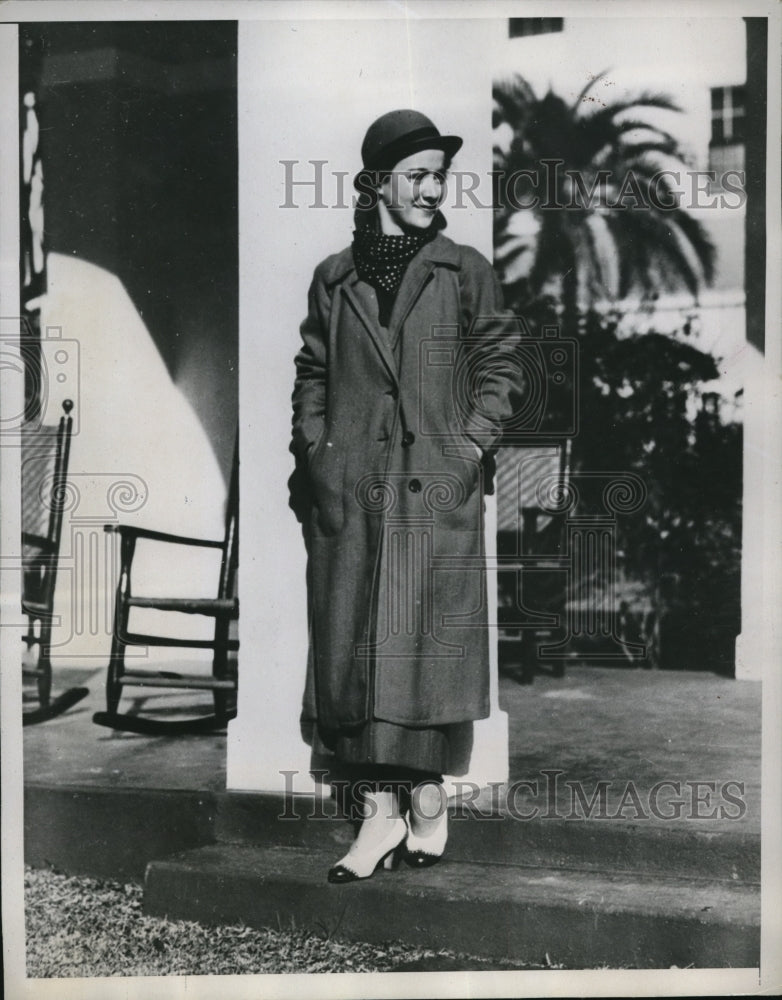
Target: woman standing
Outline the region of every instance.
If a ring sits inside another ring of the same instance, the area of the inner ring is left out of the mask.
[[[448,831],[441,775],[466,773],[472,738],[472,721],[489,715],[487,608],[483,554],[483,470],[486,456],[497,444],[502,426],[517,406],[518,380],[510,357],[515,324],[501,316],[500,292],[490,264],[475,250],[446,239],[440,209],[448,166],[463,140],[441,132],[418,111],[394,110],[371,124],[362,146],[363,169],[354,180],[360,195],[352,246],[320,263],[315,272],[296,365],[292,448],[305,475],[311,502],[303,517],[309,557],[310,649],[303,716],[315,752],[330,758],[332,779],[350,780],[363,805],[363,821],[351,850],[327,874],[333,883],[369,877],[383,860],[387,867],[401,853],[412,866],[431,865],[442,856]]]

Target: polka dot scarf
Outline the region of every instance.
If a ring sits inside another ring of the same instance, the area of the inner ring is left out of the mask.
[[[436,228],[432,226],[410,234],[396,235],[387,235],[369,226],[355,230],[352,248],[353,256],[359,278],[373,286],[377,291],[386,293],[392,297],[396,295],[408,265],[418,251],[436,235]]]

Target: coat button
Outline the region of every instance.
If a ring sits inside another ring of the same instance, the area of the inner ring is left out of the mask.
[[[410,492],[415,493],[420,493],[422,489],[422,485],[419,479],[413,478],[409,484],[409,488]]]
[[[402,437],[401,441],[402,447],[410,447],[414,443],[415,439],[414,433],[410,431],[405,431]]]
[[[387,394],[394,400],[398,399],[399,394],[398,390],[396,386],[395,386],[387,390]]]

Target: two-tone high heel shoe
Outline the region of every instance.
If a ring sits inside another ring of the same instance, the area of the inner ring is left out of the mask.
[[[368,878],[381,866],[388,870],[392,870],[398,866],[408,834],[407,823],[403,817],[396,817],[391,829],[371,853],[352,847],[345,856],[336,863],[328,872],[327,878],[330,883],[340,884]]]
[[[432,866],[440,861],[444,853],[448,835],[448,815],[447,808],[444,808],[433,831],[426,836],[414,835],[408,813],[408,823],[409,831],[404,845],[403,858],[408,865],[414,868],[422,868]]]

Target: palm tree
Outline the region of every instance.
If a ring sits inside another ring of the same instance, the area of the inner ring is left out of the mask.
[[[573,331],[580,314],[598,301],[622,298],[634,292],[653,298],[663,290],[687,289],[697,299],[698,290],[713,279],[715,250],[700,223],[683,208],[671,172],[687,170],[686,158],[677,140],[658,123],[661,117],[681,110],[666,96],[648,93],[607,106],[589,93],[604,74],[590,81],[572,105],[550,91],[540,100],[526,81],[519,75],[494,87],[495,166],[496,176],[495,258],[510,304],[519,309],[547,292],[559,302],[563,324]]]
[[[581,417],[578,433],[568,442],[570,472],[627,469],[641,475],[650,490],[644,508],[624,517],[616,528],[623,572],[642,585],[660,615],[676,603],[661,592],[661,578],[681,580],[679,603],[686,613],[696,614],[699,589],[691,567],[707,565],[708,547],[721,532],[729,572],[719,575],[720,585],[734,580],[735,518],[730,504],[709,516],[702,500],[704,486],[713,496],[716,482],[704,463],[688,413],[688,401],[699,398],[702,383],[718,376],[714,360],[681,337],[650,331],[620,332],[620,311],[593,308],[634,295],[653,301],[662,291],[687,290],[697,302],[699,291],[713,279],[715,251],[701,224],[680,205],[674,173],[688,170],[686,154],[666,126],[666,118],[681,111],[668,97],[650,92],[607,105],[593,95],[596,77],[571,105],[550,91],[540,100],[526,81],[518,76],[494,87],[495,167],[495,262],[510,307],[537,326],[557,322],[565,333],[578,336],[580,361],[575,384]],[[600,503],[599,477],[579,485],[583,510]],[[587,577],[578,584],[586,590],[597,585]],[[681,475],[682,468],[694,469],[690,481]],[[712,629],[715,616],[701,615]],[[552,394],[549,406],[556,411],[557,399]]]

